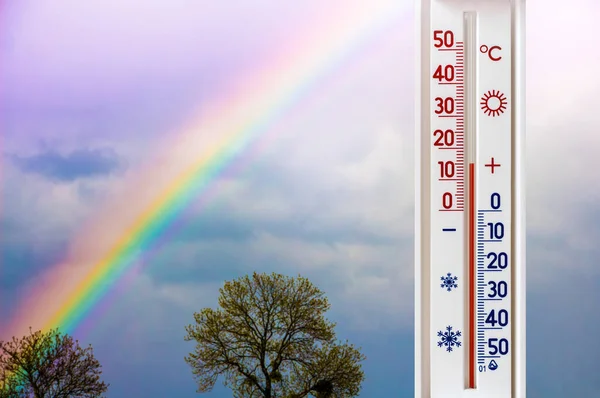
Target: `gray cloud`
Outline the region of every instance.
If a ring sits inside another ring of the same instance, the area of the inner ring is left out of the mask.
[[[80,149],[64,155],[52,150],[28,156],[12,155],[10,157],[17,167],[25,172],[34,173],[56,181],[71,181],[82,178],[96,177],[112,173],[118,169],[120,165],[119,158],[113,149]]]

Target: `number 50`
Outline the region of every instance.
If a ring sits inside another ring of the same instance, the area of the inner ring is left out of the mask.
[[[509,349],[509,343],[507,339],[489,338],[488,340],[489,354],[492,355],[500,354],[501,355],[505,355],[508,353]]]
[[[454,44],[454,36],[453,31],[447,30],[449,31],[437,30],[433,32],[434,47],[439,48],[444,47],[451,48]]]

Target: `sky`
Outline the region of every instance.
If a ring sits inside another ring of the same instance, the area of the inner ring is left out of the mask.
[[[343,2],[250,0],[244,2],[196,0],[55,0],[51,2],[21,0],[0,6],[0,137],[2,190],[0,220],[0,326],[17,315],[18,303],[32,294],[40,276],[73,252],[98,218],[107,218],[112,207],[134,209],[143,195],[124,195],[131,186],[151,192],[168,172],[155,179],[141,172],[165,163],[174,169],[196,153],[180,138],[192,122],[202,125],[204,112],[229,101],[239,87],[272,66],[278,56],[298,53],[316,25],[337,29],[341,15],[370,15],[384,9],[388,18],[361,45],[345,44],[349,50],[341,62],[335,63],[265,130],[269,145],[223,179],[207,207],[193,202],[164,241],[136,261],[125,283],[77,338],[93,347],[111,386],[107,397],[191,397],[196,395],[191,371],[183,359],[194,347],[182,339],[195,311],[214,306],[221,283],[256,271],[305,276],[326,292],[333,307],[327,317],[338,324],[338,336],[360,346],[367,357],[362,397],[413,396],[414,75],[415,29],[413,1],[376,0]],[[598,91],[600,87],[600,40],[595,32],[600,6],[596,0],[546,1],[527,5],[527,397],[600,397],[600,377],[598,371],[600,316],[596,306],[600,303],[600,179]],[[231,394],[218,383],[209,397],[227,397]],[[199,143],[218,139],[218,132],[207,130]],[[118,216],[111,227],[123,229]]]

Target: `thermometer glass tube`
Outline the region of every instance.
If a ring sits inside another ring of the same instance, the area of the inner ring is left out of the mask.
[[[421,0],[417,6],[419,30],[417,124],[416,252],[415,371],[415,398],[479,397],[484,398],[525,397],[525,275],[523,153],[524,137],[524,0]]]

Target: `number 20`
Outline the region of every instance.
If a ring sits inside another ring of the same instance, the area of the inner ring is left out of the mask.
[[[437,147],[444,147],[442,146],[451,147],[454,145],[455,139],[455,134],[453,130],[449,129],[445,130],[437,129],[433,133],[435,140],[433,145]]]

